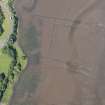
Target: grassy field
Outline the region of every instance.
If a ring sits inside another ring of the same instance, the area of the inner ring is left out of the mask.
[[[4,2],[2,4],[2,8],[5,18],[4,22],[3,23],[4,32],[2,36],[1,35],[0,40],[5,41],[3,40],[7,41],[9,37],[9,36],[12,32],[13,28],[13,20],[11,18],[13,14],[10,12],[8,5]]]
[[[8,88],[7,88],[3,97],[2,102],[6,104],[7,105],[8,105],[8,103],[13,93],[13,88],[16,81],[18,80],[20,73],[16,72],[18,73],[15,73],[15,77],[13,83],[9,83],[8,86]],[[7,56],[9,55],[3,54],[1,51],[1,55],[0,58],[1,56],[0,65],[0,70],[1,68],[1,67],[5,69],[5,70],[0,71],[1,72],[5,72],[5,74],[8,73],[8,69],[10,66],[11,61],[12,61],[11,57]],[[27,64],[27,59],[23,59],[23,56],[25,56],[23,52],[20,47],[19,47],[17,43],[13,45],[17,48],[16,49],[18,54],[18,60],[17,61],[21,63],[22,67],[21,69],[24,70]]]
[[[7,1],[3,0],[5,1],[0,1],[0,5],[3,11],[5,18],[5,20],[3,22],[3,27],[4,31],[0,38],[0,44],[3,45],[0,50],[0,73],[5,73],[5,74],[9,81],[7,84],[7,87],[4,93],[3,94],[3,98],[2,96],[1,102],[5,104],[2,105],[8,105],[8,104],[13,92],[13,88],[16,81],[17,81],[20,74],[20,73],[19,69],[17,65],[20,64],[21,70],[22,70],[26,67],[27,63],[27,59],[24,54],[20,47],[18,45],[16,41],[15,44],[13,43],[10,45],[7,42],[9,42],[9,40],[8,40],[11,35],[11,34],[16,35],[13,30],[16,29],[14,30],[18,29],[15,27],[14,28],[15,24],[14,22],[18,21],[14,19],[16,18],[13,18],[15,14],[13,12],[10,8],[8,4],[7,5]],[[8,49],[7,52],[9,51],[10,53],[12,50],[12,56],[9,55],[9,53],[4,53],[3,54],[2,50],[4,47],[5,45]],[[11,64],[14,64],[14,58],[17,63],[13,66],[12,65],[13,69],[10,68]],[[13,77],[11,81],[10,80],[10,76],[12,75],[7,72],[9,72],[11,73],[12,71],[13,76],[12,74]],[[14,54],[17,54],[15,55],[16,57],[15,59]],[[10,49],[9,46],[11,47]],[[11,70],[11,72],[10,71],[8,70]],[[6,74],[8,73],[8,75]],[[1,93],[1,89],[0,91]]]
[[[18,43],[15,43],[14,46],[16,47],[18,55],[18,60],[21,64],[22,65],[22,69],[24,69],[26,67],[27,63],[27,59],[23,59],[23,55],[24,57],[25,55],[22,50],[19,46]]]
[[[5,73],[7,74],[8,73],[8,69],[10,65],[11,61],[11,59],[7,54],[3,54],[1,50],[0,53],[0,73],[4,72]]]

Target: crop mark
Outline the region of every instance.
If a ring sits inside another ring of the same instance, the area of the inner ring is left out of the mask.
[[[100,4],[101,0],[96,0],[96,1],[91,4],[91,5],[86,7],[83,11],[81,11],[77,17],[75,17],[77,18],[73,20],[72,23],[69,34],[70,43],[73,41],[70,41],[74,39],[73,38],[75,31],[81,23],[84,17],[85,18],[88,14],[89,12],[93,12],[91,11],[93,10],[97,7],[96,6]]]
[[[50,37],[49,41],[50,39],[48,50],[48,52],[50,52],[50,48],[52,48],[54,41],[55,37],[54,39],[55,35],[55,33],[54,35],[56,27],[55,24],[51,24],[54,25],[52,27],[52,31]]]
[[[30,4],[33,4],[29,7],[24,5],[22,7],[25,11],[30,12],[32,12],[35,8],[38,0],[30,0],[32,1],[28,0],[33,3]]]

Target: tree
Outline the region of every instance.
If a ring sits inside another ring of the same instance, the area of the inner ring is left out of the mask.
[[[21,57],[23,58],[21,59],[26,60],[27,57],[25,55]]]
[[[9,45],[6,47],[7,53],[8,55],[14,59],[17,59],[17,52],[15,48],[13,46]]]
[[[21,63],[19,63],[17,64],[17,68],[20,72],[21,70],[21,66],[22,68]]]
[[[1,73],[0,75],[0,79],[1,81],[5,79],[5,77],[6,77],[4,73]]]
[[[16,35],[12,34],[11,34],[9,38],[8,43],[10,45],[14,44],[16,41],[17,40]]]
[[[0,25],[0,36],[3,34],[4,30],[1,24]]]
[[[15,14],[14,17],[14,29],[13,32],[15,36],[17,34],[18,22],[18,18]]]

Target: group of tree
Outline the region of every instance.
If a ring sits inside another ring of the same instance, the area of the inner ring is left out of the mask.
[[[1,8],[0,6],[0,37],[4,31],[3,26],[3,24],[5,17]]]
[[[20,72],[22,67],[20,61],[18,61],[18,54],[16,48],[12,45],[16,42],[17,38],[16,36],[17,32],[18,24],[18,19],[16,15],[16,13],[12,5],[13,1],[14,0],[9,0],[8,5],[9,5],[11,9],[13,14],[14,14],[13,18],[14,24],[13,32],[10,36],[7,43],[3,49],[2,47],[2,51],[3,53],[8,55],[12,60],[8,69],[8,73],[6,76],[5,73],[1,73],[0,76],[0,100],[1,100],[6,89],[9,83],[13,82],[14,78],[15,78],[15,74],[16,72]],[[0,10],[0,33],[3,32],[3,28],[2,27],[3,21],[5,18],[2,12],[1,13],[1,8]],[[24,59],[26,58],[24,57],[23,57]]]
[[[7,77],[6,77],[5,73],[1,73],[0,76],[0,101],[2,98],[4,93],[7,88],[8,82],[9,82]]]
[[[18,17],[14,14],[14,30],[13,31],[14,35],[17,35],[18,21]]]
[[[10,18],[13,19],[14,24],[14,28],[13,33],[15,36],[17,33],[18,21],[18,17],[17,17],[15,9],[13,5],[14,0],[8,0],[8,4],[13,15],[14,16]]]
[[[0,100],[1,100],[6,89],[8,85],[8,83],[13,83],[15,76],[16,73],[21,71],[21,64],[17,59],[17,55],[18,57],[17,53],[16,48],[15,48],[11,45],[7,44],[9,45],[6,46],[2,49],[3,53],[8,54],[8,56],[10,56],[12,60],[9,66],[8,71],[8,75],[7,73],[6,77],[4,73],[0,74]]]

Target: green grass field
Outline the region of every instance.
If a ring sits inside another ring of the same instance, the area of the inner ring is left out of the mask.
[[[11,59],[7,54],[3,54],[1,50],[0,51],[0,73],[2,73],[3,72],[7,74],[8,73],[8,69],[10,65],[11,61]]]
[[[0,72],[4,72],[5,74],[8,73],[8,68],[11,66],[9,66],[12,60],[11,57],[7,56],[9,55],[3,54],[1,51],[0,54],[0,59],[1,57],[0,62],[0,69],[1,71]],[[2,101],[4,103],[7,105],[8,105],[8,103],[11,97],[13,92],[13,88],[16,81],[17,81],[20,74],[21,73],[17,73],[15,76],[13,83],[9,83],[4,95]],[[19,47],[17,43],[15,45],[14,43],[14,48],[15,46],[18,54],[18,60],[17,61],[21,63],[22,67],[22,70],[24,70],[27,64],[27,58],[25,59],[23,59],[23,56],[25,56],[23,52],[20,47]]]
[[[14,23],[15,19],[11,18],[13,19],[10,18],[15,16],[14,15],[12,12],[12,10],[11,12],[7,3],[8,0],[7,1],[3,0],[3,1],[4,2],[0,1],[1,5],[0,5],[3,10],[4,15],[5,17],[5,21],[4,19],[3,25],[4,31],[1,37],[0,38],[0,43],[4,45],[8,45],[7,44],[6,42],[8,41],[10,35],[13,34],[13,31],[15,27],[14,28]],[[4,71],[5,75],[7,75],[9,68],[10,70],[10,65],[13,59],[13,57],[11,57],[7,54],[2,52],[2,47],[0,50],[0,73],[3,73]],[[4,91],[3,97],[1,102],[3,102],[3,105],[8,105],[8,104],[13,92],[13,88],[16,81],[17,81],[20,74],[20,73],[15,72],[15,75],[13,81],[8,83],[8,85],[5,92]],[[21,64],[21,70],[22,70],[26,67],[27,63],[27,58],[25,58],[25,56],[23,52],[19,46],[18,46],[17,42],[13,45],[12,46],[16,49],[17,55],[18,55],[16,60]],[[14,68],[16,66],[15,64]],[[20,72],[19,70],[18,72]]]
[[[2,6],[3,10],[2,8],[5,18],[5,19],[3,23],[4,32],[0,38],[0,40],[5,41],[3,40],[7,41],[9,37],[9,36],[12,32],[13,28],[13,20],[11,18],[13,14],[9,11],[8,5],[5,3],[3,3]]]
[[[24,57],[25,55],[22,50],[16,42],[14,45],[16,47],[18,55],[18,60],[21,64],[22,65],[22,69],[24,69],[26,67],[27,63],[27,59],[23,59],[23,55]]]

